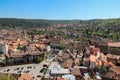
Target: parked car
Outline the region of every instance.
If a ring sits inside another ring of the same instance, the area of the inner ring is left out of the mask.
[[[40,75],[37,75],[37,77],[41,77],[43,75],[38,74]]]

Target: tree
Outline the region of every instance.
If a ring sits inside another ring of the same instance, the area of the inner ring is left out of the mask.
[[[11,75],[7,75],[9,76],[2,74],[0,74],[0,80],[18,80]]]
[[[43,58],[39,56],[38,58],[37,56],[37,63],[39,63],[43,61]]]
[[[6,60],[5,58],[2,62],[3,65],[6,65]]]

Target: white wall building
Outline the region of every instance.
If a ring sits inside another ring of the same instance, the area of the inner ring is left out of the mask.
[[[8,52],[8,45],[6,44],[0,44],[0,54],[7,54]]]

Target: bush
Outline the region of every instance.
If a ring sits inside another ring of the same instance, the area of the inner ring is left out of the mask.
[[[42,57],[38,57],[37,59],[37,63],[39,63],[43,61],[43,58]]]

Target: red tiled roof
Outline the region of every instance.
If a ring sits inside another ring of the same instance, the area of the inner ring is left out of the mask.
[[[17,80],[32,80],[34,79],[30,76],[32,75],[26,74],[25,74],[21,75],[21,77]]]
[[[108,46],[115,47],[120,47],[120,43],[108,43]]]
[[[120,67],[114,67],[109,70],[111,70],[117,74],[120,74]]]
[[[73,75],[77,76],[81,76],[81,72],[80,72],[79,68],[73,68],[71,72]]]
[[[32,51],[20,52],[14,53],[8,54],[5,55],[9,58],[10,57],[23,57],[23,56],[28,54],[33,55],[38,55],[42,54],[42,53],[38,51],[34,51],[30,50]]]
[[[66,80],[63,78],[57,78],[57,80]]]
[[[69,59],[67,61],[63,62],[62,66],[65,68],[67,67],[71,67],[73,62],[73,60]]]
[[[101,50],[98,48],[93,48],[93,51],[95,54],[99,53],[97,52]]]

